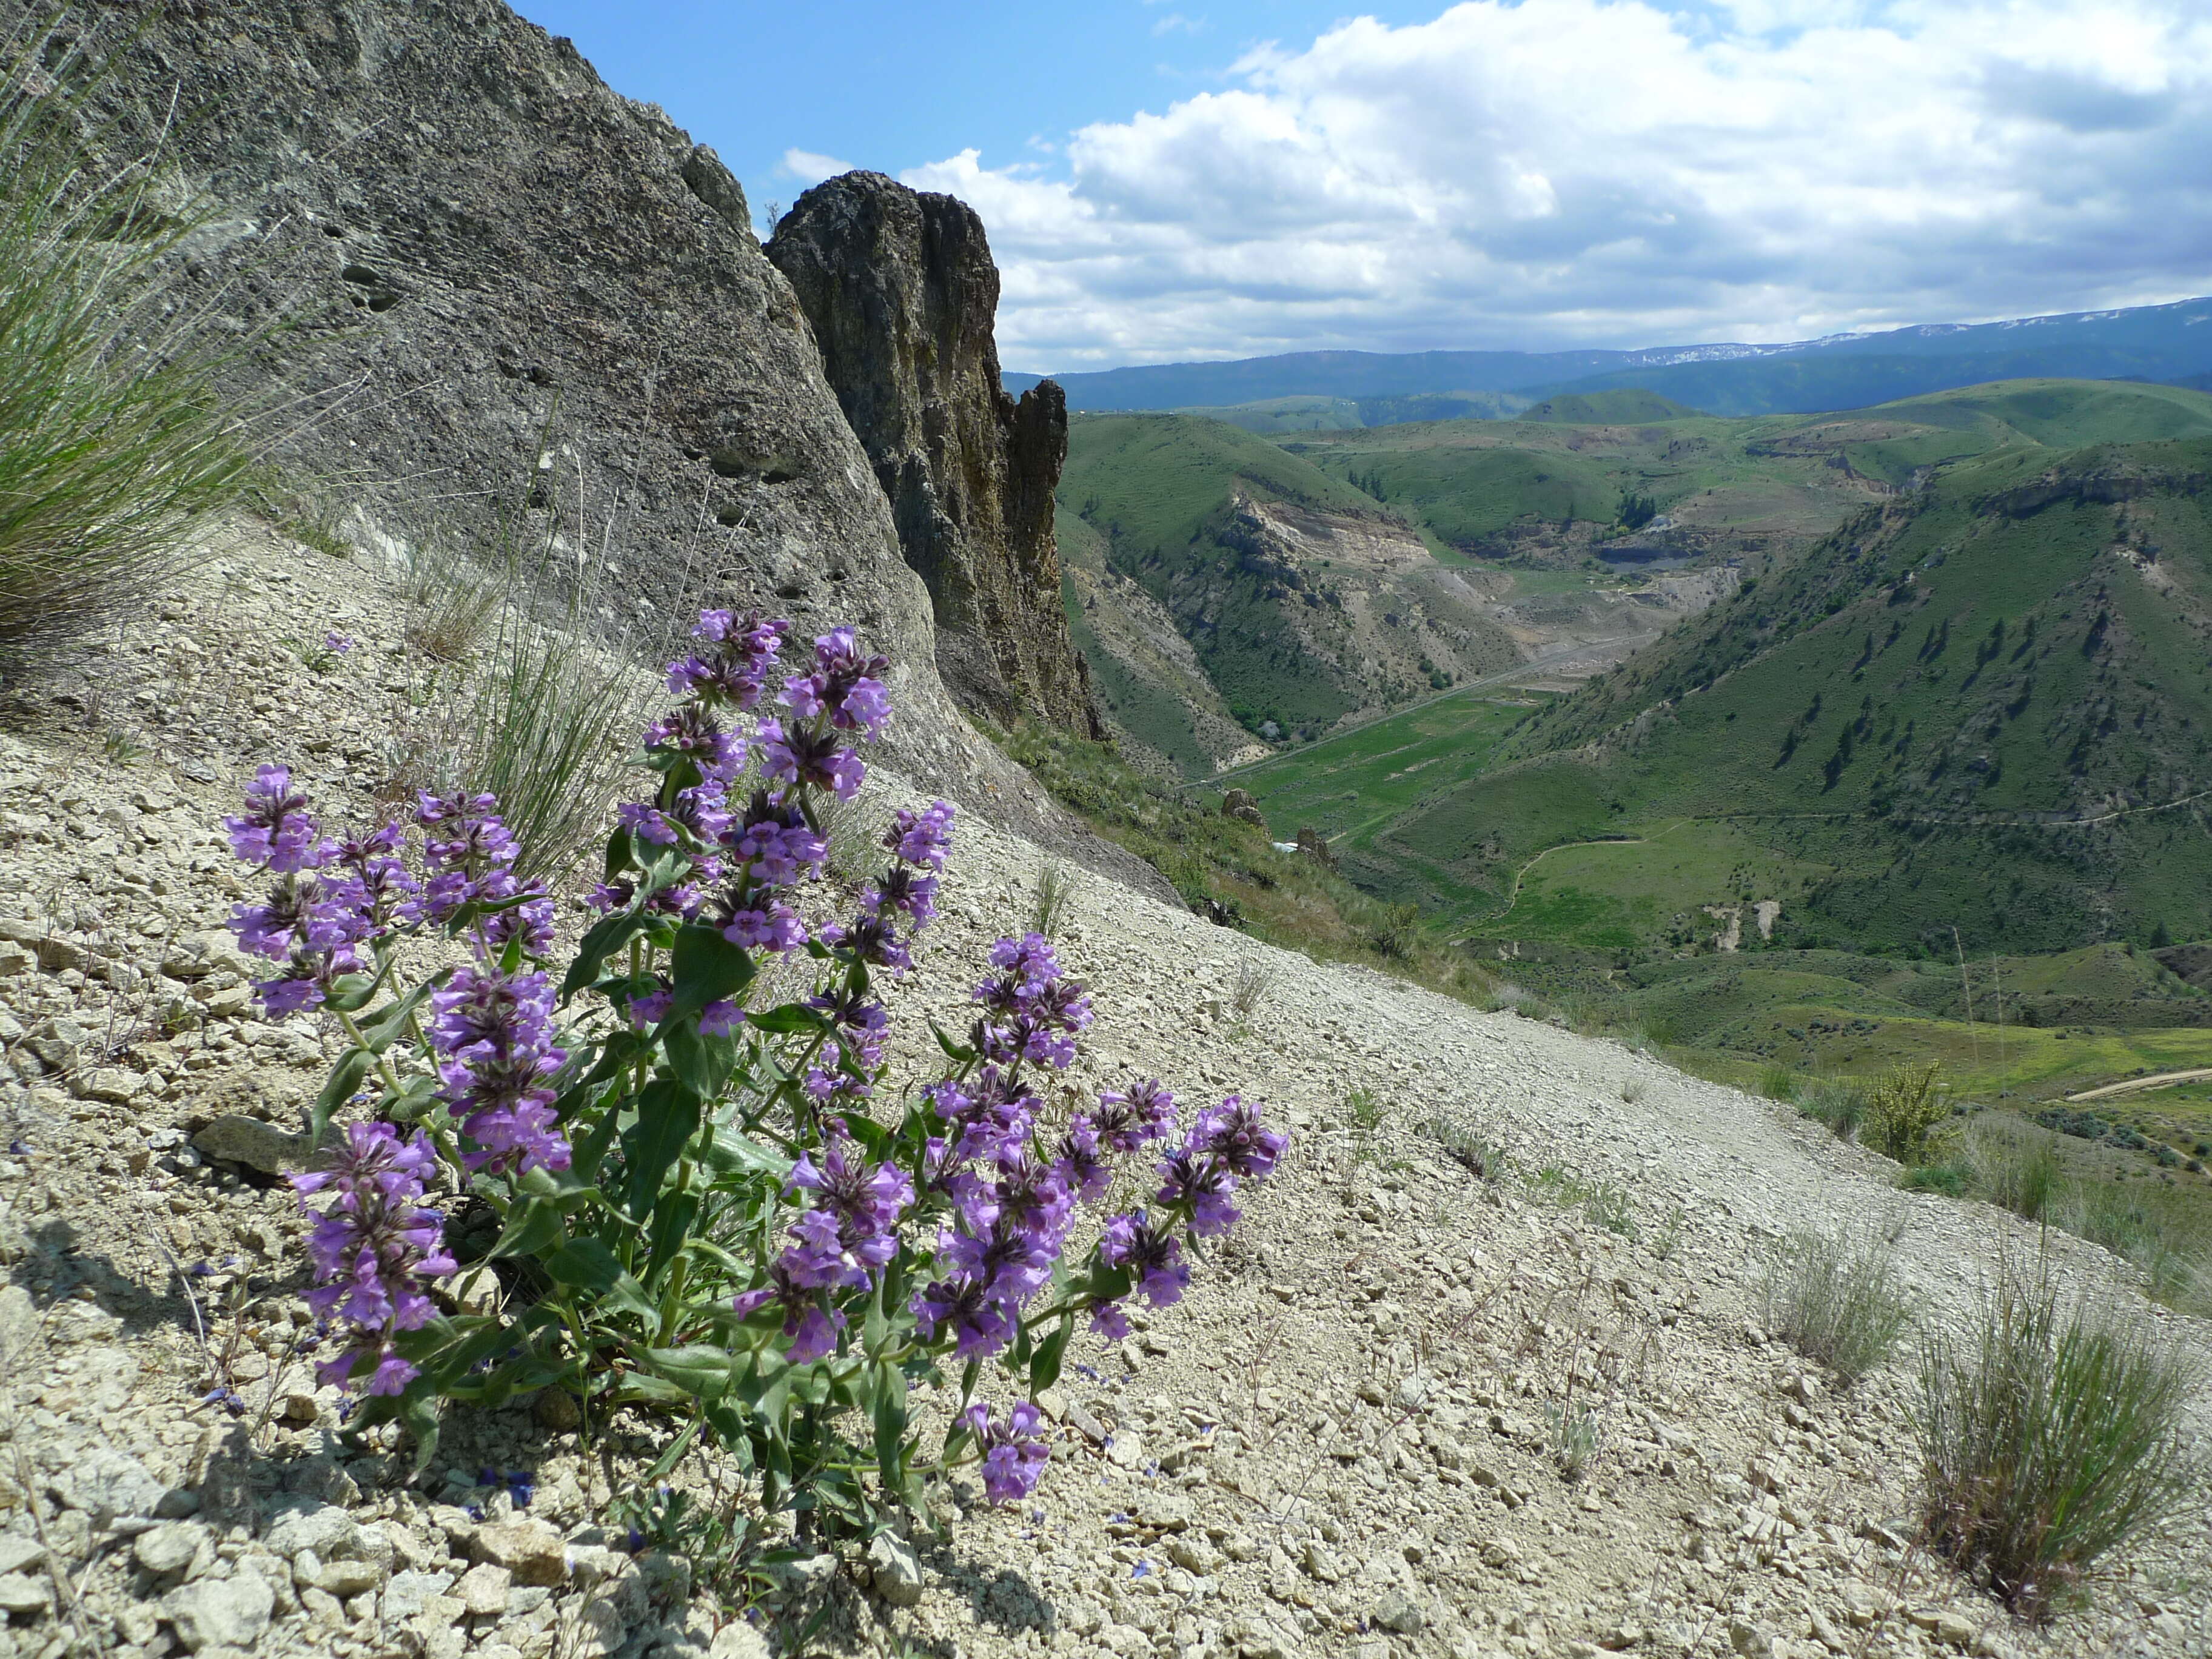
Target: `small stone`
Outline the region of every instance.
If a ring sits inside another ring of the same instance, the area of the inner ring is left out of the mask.
[[[468,1616],[500,1616],[507,1611],[512,1584],[512,1574],[505,1568],[486,1562],[470,1568],[453,1588],[453,1595],[459,1601]]]
[[[289,1559],[310,1548],[324,1560],[359,1554],[362,1527],[343,1509],[301,1494],[293,1494],[279,1499],[280,1507],[269,1526],[264,1543],[272,1554]]]
[[[708,1659],[770,1659],[770,1650],[764,1638],[740,1617],[725,1624],[716,1632],[708,1650]]]
[[[475,1560],[503,1567],[510,1572],[515,1583],[524,1585],[554,1585],[564,1581],[568,1571],[566,1543],[559,1533],[548,1524],[533,1520],[514,1519],[478,1527],[469,1546]]]
[[[1934,1632],[1938,1639],[1950,1645],[1963,1649],[1972,1646],[1977,1633],[1976,1627],[1971,1621],[1957,1613],[1947,1611],[1940,1614],[1936,1623]]]
[[[0,1614],[31,1615],[45,1613],[51,1605],[52,1588],[46,1578],[23,1573],[0,1574]]]
[[[1317,1540],[1309,1539],[1305,1543],[1303,1553],[1303,1564],[1307,1573],[1322,1583],[1338,1583],[1343,1577],[1342,1568],[1326,1547]]]
[[[139,1074],[124,1067],[95,1067],[76,1079],[76,1091],[81,1098],[113,1103],[127,1103],[143,1090],[145,1083]]]
[[[579,1428],[582,1419],[580,1407],[574,1396],[564,1389],[553,1388],[542,1390],[533,1403],[533,1415],[540,1426],[554,1432],[563,1432]]]
[[[873,1587],[879,1598],[892,1607],[903,1608],[916,1606],[922,1595],[922,1581],[919,1560],[909,1545],[892,1534],[884,1534],[871,1540],[866,1559],[872,1571]]]
[[[44,1547],[33,1538],[11,1534],[0,1534],[0,1574],[10,1574],[26,1571],[43,1560],[46,1553]]]
[[[191,1145],[204,1157],[276,1175],[301,1166],[313,1146],[307,1135],[289,1133],[270,1123],[239,1115],[226,1115],[215,1119],[192,1136]]]
[[[141,1568],[158,1577],[185,1571],[210,1539],[206,1528],[196,1522],[182,1521],[161,1524],[138,1535],[134,1543],[134,1553]]]
[[[172,1624],[181,1644],[192,1653],[210,1647],[250,1648],[268,1626],[276,1600],[269,1583],[252,1571],[241,1569],[226,1579],[205,1578],[168,1593],[161,1604],[162,1615]]]
[[[455,1580],[452,1572],[411,1570],[395,1573],[385,1584],[381,1596],[383,1618],[389,1623],[403,1623],[421,1613],[431,1598],[441,1595]]]
[[[313,1586],[343,1600],[374,1589],[383,1581],[383,1570],[374,1561],[356,1559],[334,1559],[325,1562]]]
[[[1375,1604],[1374,1616],[1377,1623],[1400,1634],[1411,1635],[1418,1633],[1426,1623],[1425,1616],[1418,1603],[1399,1589],[1394,1587],[1384,1590]]]
[[[95,1528],[105,1528],[118,1517],[149,1517],[165,1496],[166,1488],[136,1458],[108,1448],[97,1448],[70,1461],[53,1477],[54,1491],[67,1507],[87,1512]]]

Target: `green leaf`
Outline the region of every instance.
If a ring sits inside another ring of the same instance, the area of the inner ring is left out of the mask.
[[[637,1120],[623,1135],[628,1166],[627,1206],[631,1215],[641,1219],[650,1212],[666,1174],[699,1129],[702,1106],[701,1097],[676,1080],[661,1078],[647,1086],[637,1097]]]
[[[717,1125],[705,1154],[708,1164],[717,1174],[754,1173],[770,1176],[780,1183],[787,1180],[793,1166],[793,1160],[747,1137],[732,1125]]]
[[[321,1006],[331,1012],[355,1014],[365,1006],[375,993],[379,981],[378,975],[356,972],[335,976]]]
[[[415,1440],[415,1455],[412,1466],[413,1475],[419,1476],[428,1466],[437,1451],[441,1425],[436,1395],[421,1381],[411,1385],[401,1397],[398,1409],[398,1416]]]
[[[391,1004],[378,1011],[374,1018],[361,1024],[363,1042],[371,1052],[381,1054],[397,1037],[406,1030],[409,1018],[450,976],[450,970],[442,970]]]
[[[874,1395],[872,1418],[878,1468],[886,1488],[896,1491],[901,1483],[908,1414],[906,1406],[906,1379],[896,1367],[886,1364],[877,1367],[872,1380]]]
[[[537,1255],[562,1243],[565,1234],[563,1213],[556,1203],[544,1198],[528,1198],[512,1207],[505,1230],[489,1253],[491,1256]]]
[[[335,1111],[357,1091],[374,1063],[374,1056],[364,1048],[350,1049],[339,1059],[317,1097],[312,1109],[309,1129],[311,1147],[319,1147]]]
[[[544,1255],[539,1260],[554,1280],[570,1288],[586,1290],[613,1304],[617,1308],[643,1319],[657,1319],[658,1310],[605,1244],[596,1238],[579,1238]]]
[[[940,1048],[950,1059],[960,1063],[972,1063],[979,1058],[975,1050],[956,1042],[933,1018],[929,1023],[931,1030]]]
[[[1064,1316],[1057,1326],[1036,1344],[1030,1368],[1030,1387],[1032,1398],[1055,1384],[1060,1374],[1064,1354],[1074,1325],[1072,1316]]]
[[[791,1003],[748,1016],[748,1024],[756,1030],[776,1035],[829,1030],[829,1023],[820,1012],[799,1003]]]
[[[611,883],[631,866],[633,860],[633,847],[630,831],[625,827],[618,827],[610,836],[605,854],[603,880]]]
[[[727,1352],[703,1345],[689,1345],[674,1348],[650,1348],[645,1351],[644,1363],[656,1374],[697,1399],[718,1398],[728,1389],[732,1376],[732,1358]]]
[[[634,910],[616,913],[602,918],[586,932],[561,988],[560,997],[564,1001],[597,980],[605,958],[651,925],[652,918],[647,913]]]
[[[684,1085],[703,1101],[719,1097],[737,1060],[736,1042],[731,1036],[710,1036],[700,1032],[693,1018],[680,1012],[672,1014],[659,1032],[671,1067]]]
[[[672,955],[671,973],[674,1012],[698,1012],[712,1002],[737,998],[750,986],[756,971],[751,953],[726,939],[718,928],[693,922],[678,929]]]
[[[689,1232],[701,1206],[696,1194],[671,1192],[662,1196],[654,1209],[649,1233],[649,1255],[643,1283],[650,1289],[657,1285],[665,1269],[684,1249],[689,1240]]]

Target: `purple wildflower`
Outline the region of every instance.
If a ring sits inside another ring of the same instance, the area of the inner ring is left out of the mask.
[[[917,933],[936,917],[934,901],[938,888],[937,877],[916,874],[911,867],[896,864],[863,890],[862,906],[874,915],[887,916],[895,913],[905,915]]]
[[[853,628],[842,627],[816,639],[814,666],[811,673],[788,679],[777,698],[799,719],[809,720],[826,714],[831,729],[877,734],[890,716],[889,696],[881,678],[890,667],[888,657],[861,653]]]
[[[318,867],[331,850],[317,841],[318,827],[307,811],[307,796],[294,789],[289,768],[265,764],[258,769],[254,781],[246,787],[246,811],[223,820],[235,857],[282,875]]]
[[[920,814],[904,808],[895,811],[892,828],[886,832],[883,844],[906,862],[937,872],[943,871],[951,844],[955,808],[941,799]]]
[[[493,1168],[506,1171],[568,1168],[571,1148],[556,1129],[550,1079],[567,1057],[551,1041],[552,989],[544,973],[506,975],[462,969],[447,986],[434,993],[428,1034],[433,1047],[446,1056],[439,1067],[447,1101],[479,1149],[465,1157],[471,1169]]]
[[[793,1169],[786,1196],[803,1191],[812,1194],[819,1208],[808,1213],[832,1217],[843,1247],[870,1268],[881,1268],[896,1252],[896,1228],[900,1214],[915,1196],[912,1182],[890,1161],[868,1165],[848,1135],[834,1127],[817,1164],[811,1154],[802,1153]]]
[[[369,1393],[398,1395],[417,1373],[392,1347],[395,1334],[426,1325],[434,1310],[422,1281],[456,1272],[456,1263],[442,1245],[442,1219],[435,1211],[418,1206],[428,1176],[437,1168],[435,1152],[422,1131],[404,1144],[386,1123],[351,1123],[329,1170],[292,1178],[301,1199],[331,1188],[337,1196],[320,1214],[301,1205],[317,1220],[307,1245],[319,1282],[305,1297],[320,1319],[344,1318],[356,1328],[345,1351],[318,1368],[323,1382],[343,1385],[364,1361],[373,1362]]]
[[[727,610],[710,610],[702,613],[692,636],[707,642],[698,652],[667,665],[667,688],[672,695],[692,698],[708,707],[748,711],[757,705],[766,678],[792,625],[787,620],[764,621],[757,611],[736,617]]]
[[[1189,1139],[1193,1148],[1210,1154],[1235,1176],[1257,1181],[1265,1179],[1273,1170],[1287,1146],[1287,1135],[1263,1127],[1257,1107],[1245,1103],[1239,1095],[1226,1097],[1220,1106],[1200,1113]]]
[[[685,702],[649,726],[643,737],[646,749],[675,752],[689,758],[703,777],[726,782],[737,775],[745,760],[746,746],[744,737],[726,732],[707,707],[696,702]]]
[[[1096,1203],[1104,1196],[1111,1182],[1112,1168],[1103,1151],[1098,1130],[1091,1121],[1079,1115],[1072,1121],[1059,1147],[1059,1165],[1064,1184],[1085,1203]]]
[[[806,943],[807,933],[793,908],[766,891],[756,890],[734,900],[726,897],[709,908],[726,940],[750,949],[766,949],[782,955]]]
[[[1182,1248],[1172,1224],[1157,1225],[1144,1211],[1111,1218],[1103,1229],[1098,1246],[1100,1259],[1108,1265],[1122,1267],[1130,1273],[1137,1289],[1153,1306],[1167,1306],[1179,1301],[1190,1277],[1190,1268],[1182,1259]]]
[[[909,1303],[925,1340],[933,1341],[947,1325],[955,1330],[955,1354],[962,1359],[985,1358],[1001,1351],[1014,1338],[1014,1316],[992,1296],[988,1285],[963,1274],[930,1284],[916,1293]]]
[[[1200,1149],[1194,1140],[1169,1152],[1156,1166],[1164,1182],[1155,1199],[1169,1209],[1188,1214],[1190,1229],[1202,1237],[1225,1232],[1240,1216],[1230,1200],[1237,1178],[1227,1164],[1210,1152]]]
[[[866,768],[854,750],[842,745],[833,732],[801,726],[787,731],[783,722],[766,717],[760,721],[757,736],[763,774],[774,781],[831,789],[842,800],[854,799],[865,777]]]
[[[1092,1118],[1102,1140],[1112,1150],[1126,1153],[1138,1151],[1146,1144],[1173,1133],[1176,1118],[1174,1096],[1157,1079],[1150,1079],[1123,1091],[1101,1092],[1097,1113]]]
[[[806,999],[806,1006],[823,1014],[836,1026],[837,1039],[864,1067],[873,1067],[879,1062],[883,1041],[889,1024],[889,1014],[884,1006],[848,985]]]
[[[701,1010],[698,1024],[702,1036],[714,1037],[729,1036],[744,1019],[744,1012],[733,1001],[725,1000],[709,1002]]]
[[[997,1504],[1018,1501],[1033,1492],[1049,1460],[1049,1449],[1043,1437],[1042,1416],[1036,1404],[1024,1401],[1013,1405],[1003,1423],[994,1423],[988,1405],[979,1401],[970,1406],[961,1419],[974,1435],[981,1454],[981,1470],[988,1498]]]
[[[678,833],[675,824],[658,809],[647,804],[625,802],[617,806],[617,823],[639,840],[659,846],[672,846],[678,842]]]
[[[748,876],[757,885],[785,886],[795,883],[804,875],[818,875],[828,856],[827,840],[809,823],[800,808],[780,793],[758,789],[747,805],[742,823],[724,834],[724,845],[732,856],[749,866]]]
[[[737,1295],[732,1304],[738,1316],[748,1316],[774,1304],[784,1310],[783,1334],[793,1343],[787,1356],[793,1364],[810,1364],[834,1352],[839,1334],[845,1328],[846,1317],[841,1310],[822,1309],[813,1288],[799,1284],[791,1276],[785,1258],[780,1258],[769,1267],[769,1285]]]

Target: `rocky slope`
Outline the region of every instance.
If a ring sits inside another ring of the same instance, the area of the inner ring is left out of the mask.
[[[811,323],[829,379],[889,498],[906,558],[927,582],[935,613],[939,672],[962,702],[1004,726],[1027,714],[1091,737],[1102,734],[1085,670],[1066,624],[1053,519],[1054,495],[1068,449],[1066,403],[1057,383],[1047,380],[1012,398],[1002,389],[993,331],[1000,283],[980,216],[953,196],[915,191],[879,173],[855,171],[808,190],[776,228],[766,255],[787,277]]]
[[[2207,1354],[2205,1327],[2152,1309],[2111,1256],[1985,1208],[1894,1190],[1892,1167],[1747,1096],[1680,1075],[1649,1056],[1267,948],[1095,879],[1073,896],[1062,955],[1094,988],[1100,1018],[1074,1080],[1085,1089],[1158,1073],[1188,1102],[1241,1088],[1296,1131],[1293,1153],[1185,1299],[1109,1349],[1082,1338],[1047,1407],[1058,1424],[1052,1469],[1030,1504],[991,1512],[959,1481],[935,1494],[929,1530],[853,1561],[822,1555],[786,1571],[789,1597],[830,1610],[806,1652],[1158,1656],[1158,1659],[1469,1659],[1632,1652],[1670,1658],[2201,1655],[2212,1637],[2203,1513],[2117,1562],[2087,1607],[2041,1633],[2014,1626],[1915,1543],[1910,1355],[1846,1393],[1762,1329],[1760,1264],[1785,1230],[1858,1230],[1886,1238],[1928,1329],[1958,1329],[1983,1274],[2042,1247],[2066,1283]],[[0,1655],[405,1655],[410,1659],[761,1659],[759,1636],[690,1595],[686,1568],[664,1552],[628,1553],[605,1510],[658,1449],[663,1431],[642,1419],[593,1437],[523,1408],[453,1417],[439,1466],[419,1485],[386,1436],[353,1447],[302,1356],[303,1223],[273,1181],[330,1049],[316,1018],[258,1019],[220,920],[243,893],[219,826],[255,762],[276,755],[327,799],[354,797],[409,683],[401,599],[374,572],[246,537],[91,666],[93,679],[11,717],[0,756]],[[953,1019],[992,938],[1025,918],[1045,854],[989,826],[964,823],[921,975],[892,994],[900,1072],[927,1063],[923,1012]],[[320,675],[278,643],[329,626],[361,642]],[[1563,1469],[1553,1423],[1582,1412],[1592,1432],[1578,1477]],[[867,805],[912,797],[878,772]],[[2200,1452],[2212,1434],[2201,1396],[2191,1426]]]
[[[1073,829],[967,726],[939,682],[929,596],[903,559],[890,509],[827,379],[805,313],[757,242],[742,191],[710,149],[696,145],[659,111],[611,90],[574,49],[491,0],[228,0],[221,6],[134,0],[88,10],[0,0],[0,39],[52,21],[109,68],[94,90],[109,120],[100,139],[118,160],[155,149],[162,198],[204,221],[188,240],[181,292],[257,342],[236,365],[236,389],[282,466],[357,545],[404,556],[434,541],[493,547],[507,523],[534,545],[555,511],[556,552],[594,551],[599,602],[617,620],[681,615],[705,602],[768,606],[807,629],[852,621],[900,662],[900,764],[933,786],[1066,837]],[[1093,860],[1139,882],[1145,873],[1094,848]],[[981,327],[988,354],[988,307],[947,320]]]

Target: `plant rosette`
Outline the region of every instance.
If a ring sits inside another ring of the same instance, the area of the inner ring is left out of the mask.
[[[428,1462],[445,1400],[492,1407],[533,1389],[568,1390],[594,1416],[636,1407],[677,1425],[653,1480],[700,1442],[722,1448],[757,1480],[763,1509],[808,1510],[831,1530],[875,1531],[895,1506],[920,1510],[927,1476],[973,1464],[994,1502],[1025,1496],[1048,1459],[1034,1395],[1054,1382],[1077,1326],[1118,1340],[1133,1296],[1160,1307],[1179,1300],[1204,1243],[1236,1223],[1237,1192],[1273,1171],[1286,1141],[1237,1096],[1181,1121],[1175,1097],[1156,1082],[1103,1095],[1053,1133],[1041,1091],[1073,1063],[1092,1008],[1039,933],[1000,939],[963,1035],[932,1027],[943,1062],[927,1079],[896,1091],[882,1059],[890,1018],[876,988],[914,970],[913,945],[932,921],[955,817],[949,804],[891,814],[880,869],[837,922],[809,927],[801,902],[828,862],[824,797],[854,799],[866,772],[858,751],[890,718],[884,659],[836,629],[763,705],[789,624],[714,610],[700,617],[694,651],[666,668],[676,705],[647,730],[639,761],[656,786],[619,808],[587,932],[566,963],[554,963],[552,897],[511,872],[520,849],[489,796],[421,799],[416,848],[398,823],[327,837],[284,768],[263,767],[228,827],[235,853],[270,877],[268,896],[233,917],[241,946],[277,964],[256,989],[272,1018],[314,1008],[336,1020],[347,1042],[313,1109],[318,1142],[341,1108],[352,1118],[324,1167],[295,1181],[314,1225],[313,1307],[334,1328],[323,1377],[357,1391],[353,1428],[400,1420]],[[959,1370],[950,1431],[926,1456],[908,1395]],[[1093,1219],[1121,1159],[1149,1159],[1158,1182],[1146,1207]],[[401,945],[431,936],[465,947],[462,964],[407,983]],[[761,1007],[761,963],[770,956],[810,964],[807,995]],[[987,1370],[1021,1397],[1002,1412],[978,1397]]]

